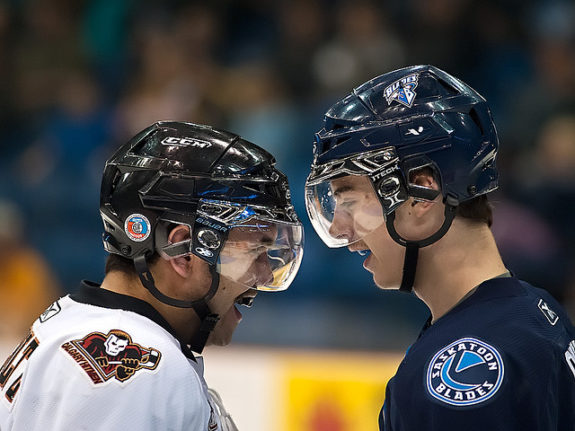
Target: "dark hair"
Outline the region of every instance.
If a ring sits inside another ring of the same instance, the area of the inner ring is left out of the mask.
[[[484,194],[462,203],[458,207],[456,211],[456,216],[473,220],[474,221],[485,223],[490,227],[491,227],[493,221],[492,206],[488,199],[487,195]]]
[[[134,265],[133,260],[114,254],[109,254],[106,260],[105,269],[105,274],[115,271],[121,272],[127,275],[133,276],[137,275]],[[148,265],[154,264],[160,257],[158,253],[154,253],[151,257],[147,258]]]
[[[490,227],[491,227],[493,221],[492,206],[488,199],[487,195],[484,194],[463,202],[457,207],[456,214],[457,217],[465,218],[476,222],[485,223]],[[439,182],[438,177],[434,169],[429,166],[425,166],[425,167],[411,171],[409,175],[410,179],[410,182],[415,182],[416,177],[419,175],[430,175],[434,178],[436,182]]]

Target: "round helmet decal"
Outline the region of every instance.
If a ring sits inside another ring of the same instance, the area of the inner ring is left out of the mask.
[[[140,214],[132,214],[126,218],[124,225],[125,232],[129,239],[136,242],[141,242],[145,240],[149,237],[151,230],[151,226],[149,221],[144,215]]]

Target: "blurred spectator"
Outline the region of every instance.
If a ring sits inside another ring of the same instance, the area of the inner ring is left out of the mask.
[[[311,103],[316,96],[315,80],[312,61],[326,36],[328,23],[320,0],[296,0],[287,2],[282,2],[279,10],[280,18],[279,25],[281,49],[276,50],[273,57],[276,59],[278,71],[289,92],[285,95],[298,103]]]
[[[404,60],[404,48],[399,38],[395,35],[393,23],[383,11],[377,2],[369,0],[354,1],[345,0],[338,3],[335,9],[333,37],[317,52],[313,59],[315,78],[319,86],[324,88],[329,94],[341,94],[375,76],[403,65]]]
[[[277,6],[278,2],[270,2],[266,0],[242,0],[238,1],[231,1],[220,4],[218,10],[220,18],[223,20],[226,34],[226,46],[222,53],[222,59],[224,64],[232,66],[246,61],[250,62],[265,58],[269,59],[277,48],[278,28],[277,24],[278,16]]]
[[[514,118],[513,111],[517,94],[521,94],[533,78],[533,65],[528,53],[522,44],[525,39],[524,21],[517,18],[523,15],[514,4],[516,0],[504,2],[496,0],[486,0],[470,3],[466,14],[469,36],[464,42],[466,50],[459,59],[466,70],[465,74],[475,88],[485,89],[482,93],[488,100],[500,134],[507,137],[508,124]],[[510,141],[510,139],[506,139],[502,148],[504,154],[511,153],[507,150],[517,141]]]
[[[508,144],[519,150],[530,151],[534,144],[535,132],[542,127],[543,122],[558,111],[575,108],[575,6],[573,2],[553,1],[551,2],[538,2],[534,4],[526,26],[530,29],[528,53],[534,70],[533,78],[519,89],[509,95],[509,124],[506,125]],[[523,49],[527,48],[527,41],[524,41]]]
[[[80,4],[73,0],[37,0],[20,2],[22,8],[19,16],[22,21],[19,27],[13,56],[8,64],[13,70],[12,76],[13,84],[10,88],[15,109],[29,121],[40,119],[44,109],[49,108],[58,96],[59,83],[62,73],[78,67],[83,64],[84,56],[77,39],[78,23],[77,17],[79,12]],[[37,116],[30,118],[31,113]]]
[[[103,96],[114,101],[129,75],[128,71],[130,57],[128,51],[129,31],[130,27],[129,19],[134,10],[134,0],[91,0],[85,2],[85,7],[80,21],[81,27],[79,31],[85,56],[100,84],[105,91]]]
[[[101,230],[97,212],[92,210],[93,203],[98,201],[100,168],[107,154],[106,147],[110,142],[112,130],[112,119],[108,107],[103,104],[97,84],[88,73],[82,70],[66,69],[59,79],[55,99],[50,108],[45,110],[42,122],[38,122],[35,136],[22,153],[12,172],[11,181],[16,180],[11,195],[25,210],[30,219],[28,230],[33,245],[43,252],[59,275],[64,287],[68,291],[74,288],[86,274],[85,267],[93,268],[87,275],[93,275],[97,270],[94,265],[101,254],[97,248],[90,246],[83,249],[84,244],[98,244]]]
[[[528,206],[545,223],[548,239],[539,245],[522,249],[521,253],[526,254],[530,248],[534,254],[532,255],[531,272],[538,272],[543,286],[547,287],[559,300],[564,301],[568,295],[569,278],[575,259],[575,251],[572,245],[575,241],[575,228],[570,217],[575,208],[575,113],[568,112],[549,117],[535,136],[535,146],[532,152],[528,153],[517,163],[513,178],[514,198]],[[541,223],[529,223],[523,227],[523,236],[530,240],[541,237]]]
[[[297,162],[298,155],[305,151],[295,137],[298,135],[299,119],[297,106],[292,105],[286,95],[286,89],[278,74],[266,63],[255,63],[241,65],[229,70],[221,84],[221,99],[219,104],[228,114],[228,121],[232,130],[246,138],[255,142],[274,154],[278,161],[280,167],[287,168]],[[228,95],[234,93],[234,98]]]
[[[411,0],[403,3],[398,29],[406,46],[407,64],[432,64],[456,75],[465,76],[465,72],[470,53],[468,49],[470,41],[477,35],[472,32],[468,32],[470,20],[472,16],[469,11],[472,0]]]
[[[57,281],[41,255],[35,250],[25,243],[24,232],[25,228],[22,216],[14,205],[6,201],[0,201],[0,354],[6,355],[26,334],[33,321],[61,294]]]
[[[219,71],[213,59],[216,48],[219,29],[217,19],[208,8],[197,5],[179,11],[177,15],[160,17],[141,14],[134,23],[133,45],[134,51],[134,72],[119,101],[117,112],[118,139],[122,141],[147,125],[159,120],[187,120],[199,123],[220,123],[211,117],[212,92],[217,92],[217,87]]]
[[[565,245],[560,235],[550,223],[529,206],[518,203],[498,193],[494,201],[494,218],[492,230],[504,262],[507,268],[532,284],[542,286],[553,294],[557,298],[561,300],[565,298],[570,264],[569,257],[564,254]]]

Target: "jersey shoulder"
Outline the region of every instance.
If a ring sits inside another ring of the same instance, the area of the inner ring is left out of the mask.
[[[211,412],[202,387],[203,379],[182,352],[178,341],[166,330],[148,319],[135,313],[78,303],[66,297],[55,302],[36,321],[29,336],[16,352],[11,363],[19,365],[10,373],[8,386],[12,380],[21,382],[10,403],[3,402],[8,415],[26,425],[23,429],[35,429],[36,424],[48,423],[61,414],[57,421],[64,421],[68,429],[84,429],[85,411],[99,412],[100,429],[117,429],[121,426],[138,424],[141,429],[173,429],[184,428],[184,424],[193,424],[199,429],[205,426]],[[54,388],[58,388],[58,404],[52,403]],[[51,403],[52,409],[45,408]]]
[[[572,323],[562,306],[547,292],[515,278],[502,278],[489,281],[481,285],[473,295],[437,322],[435,329],[436,335],[463,333],[499,339],[504,345],[522,344],[530,340],[542,342],[545,344],[557,342],[564,343],[565,339],[575,335]]]

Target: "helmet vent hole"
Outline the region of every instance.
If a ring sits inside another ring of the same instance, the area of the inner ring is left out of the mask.
[[[441,79],[437,79],[437,82],[447,91],[448,95],[458,95],[459,93],[459,91],[451,85],[445,81]]]
[[[122,175],[120,171],[117,169],[116,168],[113,179],[111,183],[111,188],[110,192],[112,193],[116,188],[120,181]]]
[[[485,134],[482,125],[482,123],[475,109],[471,109],[471,110],[469,113],[470,116],[474,123],[476,124],[480,131],[482,136]]]
[[[335,139],[331,139],[327,145],[326,144],[325,151],[326,151],[330,150],[342,144],[350,139],[349,137],[342,137]]]

